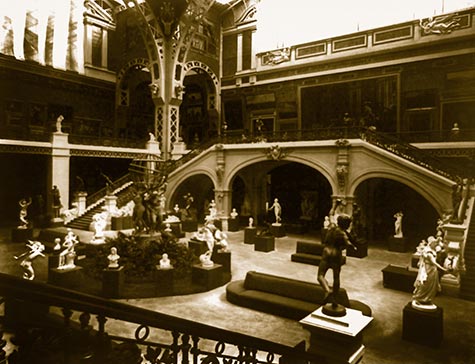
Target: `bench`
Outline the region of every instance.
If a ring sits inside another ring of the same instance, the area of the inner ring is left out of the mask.
[[[296,241],[296,253],[291,254],[291,261],[315,265],[319,265],[321,258],[323,250],[324,245],[319,243],[303,241]],[[347,257],[343,256],[342,264],[346,264],[346,258]]]
[[[325,292],[321,286],[315,283],[307,282],[268,274],[254,271],[248,271],[244,280],[233,281],[226,286],[226,297],[229,302],[245,307],[292,319],[299,320],[308,315],[324,304],[324,300]],[[341,304],[347,307],[359,310],[366,316],[371,316],[372,312],[370,307],[359,301],[349,299],[346,290],[341,287],[337,300]]]

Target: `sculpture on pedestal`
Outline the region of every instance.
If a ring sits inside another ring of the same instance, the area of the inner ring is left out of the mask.
[[[278,198],[275,198],[273,204],[267,210],[267,211],[274,210],[275,218],[275,222],[271,225],[280,225],[282,220],[281,218],[282,208],[279,202]]]
[[[64,239],[63,246],[65,248],[59,255],[59,260],[58,269],[70,269],[75,268],[75,260],[74,262],[76,256],[75,247],[79,242],[76,235],[72,231],[71,229],[68,229],[68,232]]]
[[[42,252],[45,250],[45,246],[41,242],[37,241],[33,241],[29,240],[30,241],[26,245],[29,250],[19,256],[13,256],[17,260],[23,257],[25,257],[20,264],[23,269],[23,279],[32,280],[35,278],[35,273],[33,268],[32,263],[34,259],[40,256],[44,257],[45,256]]]
[[[27,229],[29,223],[26,217],[28,213],[27,208],[31,205],[32,201],[31,198],[27,198],[29,199],[21,199],[19,202],[20,207],[19,218],[21,223],[22,224],[17,227],[20,229]]]
[[[161,258],[159,264],[160,269],[168,269],[172,268],[169,258],[167,253],[163,253]]]
[[[402,224],[403,213],[400,211],[395,214],[394,213],[394,218],[396,219],[394,224],[395,230],[394,238],[401,238],[403,237]]]
[[[236,212],[236,208],[232,208],[232,210],[230,214],[231,219],[236,219],[238,215],[237,210]]]
[[[118,262],[120,258],[120,257],[117,253],[117,248],[115,247],[111,247],[110,252],[110,253],[107,258],[108,258],[109,263],[108,266],[109,269],[115,269],[119,268],[119,266]]]
[[[418,273],[414,285],[412,307],[416,309],[427,311],[437,310],[437,306],[432,303],[432,300],[441,289],[438,270],[447,271],[447,269],[441,266],[437,261],[437,255],[436,248],[439,243],[437,239],[432,236],[428,238],[427,243],[422,250],[418,265],[419,265]]]
[[[324,242],[324,246],[322,255],[322,259],[319,265],[317,277],[320,284],[325,292],[324,302],[327,303],[323,308],[323,313],[333,316],[342,316],[346,314],[345,308],[338,303],[338,294],[340,287],[340,275],[343,257],[342,251],[348,247],[352,247],[356,250],[356,246],[350,240],[351,237],[348,231],[352,221],[350,216],[342,214],[337,217],[337,225],[330,228],[326,234]],[[333,272],[333,286],[332,290],[324,276],[330,268]]]
[[[107,223],[107,217],[106,213],[98,213],[93,216],[93,221],[94,235],[92,241],[94,243],[104,243],[105,236],[104,235],[104,231],[106,227]]]
[[[248,227],[251,228],[253,228],[254,221],[253,217],[249,217],[248,223]]]

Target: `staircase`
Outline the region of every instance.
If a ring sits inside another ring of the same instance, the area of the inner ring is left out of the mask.
[[[85,213],[75,218],[69,222],[65,224],[66,227],[71,228],[82,230],[88,230],[95,214],[102,212],[105,204],[105,198],[103,197],[87,208]],[[134,192],[133,183],[131,182],[127,182],[122,186],[116,189],[112,194],[117,197],[117,207],[119,208],[123,206],[127,203],[132,200]]]

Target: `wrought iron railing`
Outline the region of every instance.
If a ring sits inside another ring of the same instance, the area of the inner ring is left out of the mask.
[[[62,344],[53,350],[60,350],[65,363],[73,363],[72,358],[80,356],[83,362],[91,363],[112,364],[114,347],[119,343],[128,343],[129,351],[138,352],[152,364],[169,363],[315,363],[323,362],[322,357],[305,351],[303,342],[295,347],[285,345],[268,340],[153,311],[39,282],[31,281],[0,273],[0,294],[5,300],[5,312],[4,321],[6,329],[21,336],[30,331],[25,329],[41,330],[54,329],[48,334],[55,336],[48,341],[52,345],[58,341]],[[143,362],[137,360],[137,354],[131,361],[127,361],[128,352],[123,347],[119,353],[123,356],[120,362],[125,364]],[[106,331],[106,324],[112,320],[118,321],[120,329],[114,331],[113,327]],[[45,341],[39,349],[44,353],[48,351]],[[44,314],[31,317],[31,313],[43,310]],[[97,319],[97,324],[90,321],[93,314]],[[58,315],[62,315],[62,320],[52,321]],[[35,345],[29,345],[26,349],[34,350]],[[34,337],[24,341],[30,344]],[[222,320],[227,320],[224,312]]]

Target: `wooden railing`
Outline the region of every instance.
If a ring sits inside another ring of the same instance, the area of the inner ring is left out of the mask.
[[[306,352],[302,346],[292,347],[244,334],[133,306],[120,302],[109,300],[54,286],[39,282],[31,281],[0,273],[0,294],[5,300],[5,313],[4,322],[6,330],[24,333],[26,328],[45,330],[52,327],[52,322],[60,323],[59,327],[55,326],[53,331],[63,343],[64,358],[72,358],[74,349],[76,354],[80,343],[68,342],[68,338],[75,337],[71,331],[76,327],[86,350],[90,363],[109,363],[110,353],[116,343],[131,343],[142,352],[158,354],[153,363],[249,363],[318,363],[323,361],[320,356]],[[106,322],[113,319],[121,322],[120,327],[135,326],[135,330],[107,333]],[[40,311],[42,307],[47,309],[46,314],[38,315],[35,320],[28,320],[28,312]],[[97,317],[97,328],[91,331],[91,314]],[[170,340],[150,340],[151,337],[161,337],[165,331]],[[53,321],[53,316],[63,315],[61,320]],[[71,320],[79,311],[78,322]],[[155,330],[160,331],[161,335],[155,335]],[[226,321],[226,313],[221,313]]]

